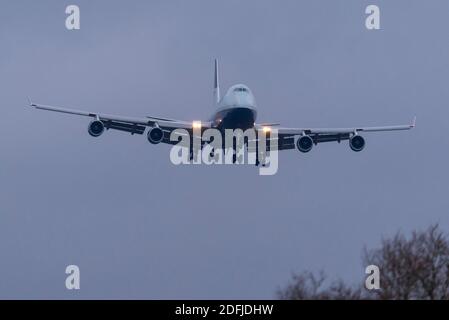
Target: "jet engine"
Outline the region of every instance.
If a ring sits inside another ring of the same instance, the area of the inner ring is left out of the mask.
[[[313,146],[314,143],[312,138],[310,136],[304,135],[299,138],[298,139],[296,144],[299,151],[306,153],[312,150]]]
[[[164,135],[163,131],[159,126],[155,126],[149,130],[147,135],[148,141],[152,144],[158,144],[161,142],[162,142]]]
[[[105,128],[103,122],[99,120],[94,120],[89,124],[88,129],[89,134],[93,137],[98,137],[103,133]]]
[[[362,151],[364,149],[365,145],[365,140],[362,136],[356,135],[355,135],[351,137],[349,141],[350,147],[353,151],[358,152]]]

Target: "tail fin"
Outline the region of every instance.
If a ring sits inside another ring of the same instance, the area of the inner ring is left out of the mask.
[[[214,80],[214,100],[217,105],[219,103],[221,98],[220,97],[219,79],[218,70],[218,61],[219,60],[215,59],[215,63]]]

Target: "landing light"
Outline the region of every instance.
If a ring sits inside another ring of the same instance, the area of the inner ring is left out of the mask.
[[[270,132],[271,132],[271,127],[265,126],[263,128],[263,132],[267,133]]]
[[[203,126],[202,125],[200,121],[195,121],[192,123],[192,127],[195,129],[199,129]]]

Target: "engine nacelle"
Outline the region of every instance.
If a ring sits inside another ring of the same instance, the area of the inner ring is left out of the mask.
[[[349,140],[350,147],[353,151],[358,152],[362,151],[364,149],[365,145],[365,139],[361,136],[357,135],[353,135]]]
[[[154,127],[149,130],[147,135],[148,141],[152,144],[158,144],[161,142],[162,142],[164,135],[163,131],[160,127],[156,126],[158,127]]]
[[[298,139],[296,144],[299,151],[306,153],[312,150],[313,146],[314,143],[312,138],[310,136],[304,135],[299,138]]]
[[[103,133],[105,128],[103,122],[99,120],[94,120],[89,124],[88,129],[89,134],[93,137],[98,137]]]

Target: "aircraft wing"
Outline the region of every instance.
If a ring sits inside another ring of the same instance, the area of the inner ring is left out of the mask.
[[[62,113],[81,116],[84,116],[99,120],[104,124],[105,129],[113,129],[128,132],[132,134],[143,134],[147,127],[153,127],[157,125],[163,130],[164,134],[163,143],[174,144],[178,142],[170,142],[170,136],[171,132],[176,129],[185,129],[192,135],[194,122],[192,122],[158,117],[131,117],[99,113],[53,106],[37,104],[30,101],[30,106],[37,109]],[[201,122],[202,131],[210,127],[212,122]]]
[[[411,123],[404,125],[383,126],[371,127],[360,127],[338,128],[298,128],[276,127],[278,134],[278,150],[295,149],[295,136],[304,135],[310,136],[315,144],[326,142],[348,140],[355,134],[366,132],[379,132],[392,131],[409,130],[415,127],[416,121],[416,116]],[[256,125],[256,128],[261,129],[266,128],[264,125]],[[267,127],[271,129],[272,125]]]
[[[403,125],[384,126],[372,127],[362,127],[340,128],[287,128],[281,127],[277,128],[279,133],[286,134],[297,135],[306,134],[311,135],[334,134],[348,134],[359,132],[372,132],[389,131],[408,130],[414,128],[416,121],[416,116],[411,124]]]

